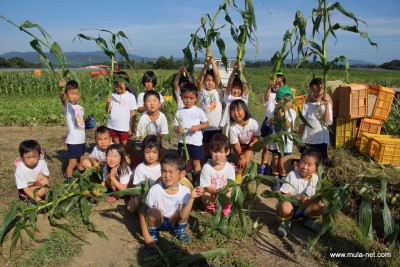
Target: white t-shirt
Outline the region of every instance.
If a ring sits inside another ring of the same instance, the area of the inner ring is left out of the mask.
[[[134,174],[133,184],[135,185],[140,184],[144,184],[148,178],[150,182],[150,186],[154,185],[157,179],[161,177],[161,165],[158,163],[156,166],[152,167],[146,166],[143,162],[136,167]]]
[[[285,118],[289,121],[290,121],[291,126],[288,130],[290,133],[294,127],[294,123],[296,118],[296,113],[294,109],[290,108],[290,109],[285,111]],[[285,139],[284,135],[282,138],[284,142],[284,153],[292,153],[293,149],[293,140],[287,137]],[[280,151],[276,143],[273,144],[268,147],[268,148],[272,150],[278,150],[280,153]],[[285,141],[286,139],[286,143]]]
[[[37,176],[41,171],[45,176],[49,176],[49,171],[46,163],[44,159],[40,159],[37,164],[33,169],[29,168],[21,161],[16,167],[15,172],[15,176],[17,189],[22,189],[32,185],[36,182]]]
[[[129,166],[128,168],[128,173],[122,176],[118,174],[116,176],[117,180],[122,184],[124,184],[124,185],[129,183],[131,178],[132,172]],[[107,165],[104,165],[103,170],[103,181],[106,181],[107,174]]]
[[[273,118],[274,114],[274,110],[276,105],[276,92],[272,92],[272,91],[270,92],[270,96],[268,100],[269,101],[265,101],[263,96],[263,104],[265,107],[265,111],[264,115],[269,118]]]
[[[160,112],[158,119],[155,122],[151,120],[149,116],[145,113],[142,114],[138,122],[136,136],[141,140],[148,135],[158,135],[160,134],[165,135],[169,133],[168,124],[166,116],[162,113]]]
[[[316,102],[308,102],[303,106],[302,113],[309,124],[313,127],[312,129],[306,126],[305,126],[302,138],[302,141],[307,144],[320,144],[324,143],[329,145],[330,143],[329,135],[329,131],[327,127],[323,125],[323,115],[325,112],[325,105],[321,105]],[[328,104],[329,111],[330,113],[330,117],[327,125],[331,125],[333,121],[332,112],[332,105]],[[318,107],[318,106],[320,106],[320,112]]]
[[[203,110],[196,106],[192,106],[190,109],[184,108],[177,111],[176,116],[178,118],[184,129],[186,144],[192,144],[190,145],[200,146],[203,144],[202,141],[203,136],[202,131],[197,131],[192,134],[189,130],[192,126],[201,124],[208,121],[207,117]],[[178,142],[183,144],[183,140],[181,134],[178,134]],[[175,117],[173,126],[179,126],[178,122]]]
[[[144,105],[144,96],[145,92],[141,92],[141,94],[140,92],[137,98],[137,104],[138,108],[143,107]],[[161,104],[164,103],[164,100],[162,95],[160,94],[159,93],[160,97],[160,100]]]
[[[74,105],[68,102],[67,103],[67,108],[63,107],[64,113],[66,117],[66,121],[68,130],[68,133],[66,141],[67,144],[75,145],[76,144],[85,144],[85,130],[84,111],[83,107],[79,105]]]
[[[217,190],[225,187],[228,179],[234,181],[235,181],[235,168],[228,162],[227,161],[223,169],[218,171],[214,169],[209,160],[203,167],[201,172],[200,181],[200,186],[204,188],[206,187],[210,187]]]
[[[151,187],[148,193],[146,198],[145,203],[148,207],[155,207],[161,210],[163,217],[167,218],[171,218],[171,217],[179,207],[179,205],[188,203],[190,196],[190,189],[187,187],[179,184],[179,188],[177,193],[172,195],[167,194],[163,188],[162,182],[160,182]]]
[[[221,121],[219,126],[222,127],[224,127],[230,120],[230,116],[229,111],[230,105],[232,101],[238,99],[242,99],[246,104],[247,106],[248,102],[248,95],[245,96],[243,95],[239,97],[235,97],[230,94],[231,95],[227,96],[224,93],[224,101],[226,105]]]
[[[313,174],[309,179],[305,180],[302,178],[298,170],[293,170],[286,176],[285,181],[290,183],[284,183],[281,188],[280,191],[284,193],[290,193],[295,196],[298,195],[306,195],[311,197],[311,196],[315,194],[316,190],[316,186],[318,182],[318,176],[317,174]]]
[[[259,136],[261,135],[260,130],[258,123],[254,119],[250,118],[248,123],[243,127],[235,122],[233,122],[230,128],[230,143],[233,145],[239,142],[241,145],[245,145],[250,143],[254,137],[255,136]]]
[[[97,144],[93,149],[93,150],[90,155],[89,158],[95,158],[98,162],[100,164],[106,164],[106,156],[104,152],[102,150]]]
[[[112,95],[111,107],[111,112],[109,116],[108,121],[107,127],[117,131],[128,132],[130,128],[131,110],[137,110],[136,97],[132,94],[127,91],[123,94],[118,94],[117,92],[113,92]]]
[[[175,95],[178,108],[178,110],[184,108],[184,104],[181,97],[181,91],[179,87],[177,94],[176,92]]]
[[[209,122],[209,126],[205,131],[215,130],[219,130],[220,129],[219,125],[221,121],[222,113],[222,90],[218,89],[214,89],[210,90],[203,89],[201,93],[200,94],[200,106],[206,115]]]

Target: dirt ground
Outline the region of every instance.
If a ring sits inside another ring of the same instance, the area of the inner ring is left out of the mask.
[[[137,266],[150,265],[143,261],[147,254],[143,244],[137,215],[128,214],[125,209],[124,202],[121,200],[113,204],[103,203],[95,206],[90,218],[99,230],[104,231],[109,240],[103,239],[94,234],[89,232],[83,237],[83,243],[81,253],[72,260],[70,266]],[[262,226],[253,239],[239,241],[240,250],[235,252],[244,262],[254,266],[268,266],[277,264],[287,266],[316,266],[327,265],[326,261],[318,257],[317,253],[307,254],[305,248],[307,239],[313,234],[299,224],[295,223],[288,238],[282,239],[275,234],[278,226],[278,221],[275,215],[276,200],[259,197],[254,207],[254,212],[250,215],[254,219],[258,219]],[[66,128],[61,126],[53,127],[37,127],[0,127],[0,179],[9,183],[1,183],[0,210],[5,211],[13,199],[16,199],[13,171],[13,163],[18,154],[18,146],[21,141],[28,139],[34,139],[41,143],[50,172],[50,183],[63,183],[63,174],[67,161],[66,146],[64,142],[66,135]],[[209,246],[202,241],[194,238],[189,245],[182,247],[182,252],[192,254],[214,248]],[[94,132],[87,132],[88,147],[94,147]],[[42,233],[48,233],[51,227],[45,223],[41,223],[40,227],[45,229],[40,229]],[[168,233],[166,233],[166,241],[160,244],[164,249],[168,249]],[[268,185],[262,184],[259,192],[269,189]],[[173,148],[177,145],[172,142],[165,145],[169,148]],[[0,263],[5,263],[2,258]]]

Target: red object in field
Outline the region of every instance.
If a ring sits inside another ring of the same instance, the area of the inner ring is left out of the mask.
[[[94,70],[96,71],[92,71],[91,70],[90,75],[92,78],[97,78],[107,75],[107,71],[105,70]]]

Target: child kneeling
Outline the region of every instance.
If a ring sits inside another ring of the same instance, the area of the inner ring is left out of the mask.
[[[185,231],[194,200],[202,195],[203,191],[202,187],[196,187],[191,193],[189,188],[180,184],[180,180],[186,176],[186,163],[182,156],[178,154],[173,153],[167,155],[160,160],[162,181],[151,187],[144,202],[143,212],[139,212],[141,228],[145,243],[149,246],[150,252],[153,247],[158,241],[159,230],[173,230],[176,238],[183,242],[188,242],[189,238]]]
[[[316,202],[310,202],[310,197],[316,193],[316,187],[318,180],[317,170],[322,161],[322,153],[317,149],[313,148],[309,148],[303,151],[298,167],[298,170],[294,170],[289,173],[286,178],[286,183],[283,184],[280,190],[283,193],[288,196],[295,196],[302,204],[299,206],[294,205],[290,202],[286,201],[279,203],[277,209],[277,216],[282,221],[278,229],[278,236],[286,237],[291,225],[291,220],[292,218],[296,220],[302,219],[303,225],[305,226],[314,232],[319,232],[320,228],[314,221],[322,214],[325,208],[324,204],[320,201]]]

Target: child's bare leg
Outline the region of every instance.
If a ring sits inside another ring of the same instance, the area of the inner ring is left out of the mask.
[[[325,209],[325,205],[320,201],[316,203],[310,203],[307,207],[304,212],[304,216],[318,216],[322,214]]]
[[[37,178],[35,184],[39,186],[40,187],[49,186],[49,182],[47,177],[41,172],[37,175]],[[40,190],[36,192],[36,196],[42,198],[47,192],[48,188],[41,188]]]
[[[120,140],[117,136],[116,138],[112,138],[114,144],[120,144]]]
[[[293,207],[292,203],[288,202],[289,201],[283,201],[285,202],[280,202],[278,205],[277,210],[279,217],[284,218],[286,218],[292,215]]]
[[[161,212],[162,211],[157,208],[150,208],[148,211],[147,220],[148,226],[151,227],[157,227],[161,225],[163,221],[163,217]]]
[[[78,166],[78,170],[81,171],[85,170],[85,169],[82,164],[82,163],[85,159],[83,154],[79,159]]]
[[[77,165],[77,158],[70,158],[68,164],[66,171],[66,174],[67,178],[71,178],[73,173],[73,171]]]
[[[82,167],[85,169],[91,168],[92,166],[91,162],[89,161],[91,160],[85,159],[81,162]]]
[[[273,152],[272,157],[271,164],[272,174],[276,176],[279,175],[279,170],[278,166],[279,160],[279,155],[274,153]]]
[[[269,160],[269,151],[267,147],[265,147],[262,152],[262,156],[260,168],[259,174],[264,175],[268,174],[267,173],[268,164]]]
[[[215,202],[216,198],[216,196],[211,194],[208,192],[204,192],[204,193],[201,198],[201,200],[203,204],[205,207],[211,205]]]

